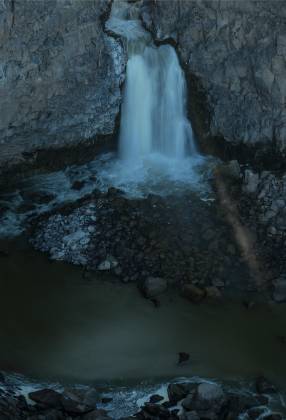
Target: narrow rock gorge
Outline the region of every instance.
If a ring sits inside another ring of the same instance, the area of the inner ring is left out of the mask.
[[[286,251],[286,178],[285,167],[286,135],[286,3],[282,0],[0,0],[0,279],[2,302],[0,310],[0,418],[40,420],[77,419],[206,420],[259,419],[278,420],[286,418]]]

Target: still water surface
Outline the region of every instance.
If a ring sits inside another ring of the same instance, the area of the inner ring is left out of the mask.
[[[88,279],[83,278],[81,269],[61,263],[52,263],[44,256],[26,248],[12,245],[13,250],[9,256],[0,258],[0,291],[1,295],[0,316],[0,369],[20,372],[40,380],[59,380],[69,382],[96,383],[100,382],[121,383],[136,382],[146,379],[157,381],[167,378],[196,375],[221,379],[252,378],[262,373],[280,385],[286,385],[286,345],[276,338],[286,334],[286,305],[273,306],[259,305],[248,311],[241,304],[228,302],[210,305],[193,305],[172,292],[162,297],[159,309],[141,297],[134,285],[123,285],[94,276]],[[178,351],[190,352],[191,362],[183,366],[176,365]]]

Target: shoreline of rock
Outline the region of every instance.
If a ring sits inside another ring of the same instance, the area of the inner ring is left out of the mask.
[[[64,387],[59,384],[47,384],[43,386],[37,383],[29,382],[25,377],[25,387],[18,382],[13,383],[12,377],[1,373],[0,392],[0,410],[7,420],[27,419],[32,420],[58,420],[62,419],[105,420],[115,419],[126,420],[136,419],[143,420],[159,420],[163,419],[178,420],[200,420],[239,419],[237,418],[252,419],[279,420],[285,418],[285,409],[281,403],[278,390],[265,377],[258,377],[252,387],[235,387],[197,378],[186,380],[167,382],[156,391],[156,387],[123,389],[112,388],[113,391],[105,392],[99,391],[96,387],[84,386],[72,386]],[[124,403],[124,394],[129,395],[130,405]],[[134,398],[130,399],[130,391]],[[116,398],[120,393],[120,399]]]

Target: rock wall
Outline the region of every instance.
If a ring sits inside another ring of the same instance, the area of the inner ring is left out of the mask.
[[[50,149],[62,148],[67,145],[87,144],[90,139],[95,139],[102,135],[110,135],[113,131],[121,100],[120,86],[124,77],[125,55],[119,42],[105,33],[103,28],[104,20],[109,13],[110,1],[104,0],[0,0],[0,107],[1,111],[0,124],[0,170],[14,164],[24,162],[27,157],[37,158],[35,151]]]
[[[259,149],[260,155],[262,151],[274,151],[278,156],[285,155],[286,147],[286,9],[284,0],[253,1],[229,0],[194,0],[190,1],[180,0],[145,0],[142,10],[142,16],[146,26],[151,30],[158,41],[170,40],[177,44],[177,49],[187,73],[192,89],[189,100],[194,103],[191,112],[194,127],[200,137],[202,143],[225,140],[228,144],[254,146],[253,149]]]

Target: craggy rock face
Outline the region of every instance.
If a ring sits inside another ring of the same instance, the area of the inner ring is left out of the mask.
[[[206,95],[206,101],[210,112],[208,124],[201,133],[201,137],[210,138],[218,137],[234,144],[244,143],[248,145],[258,145],[260,149],[270,149],[271,145],[276,147],[279,154],[285,154],[286,148],[286,60],[286,27],[285,23],[286,13],[285,2],[281,0],[259,1],[224,0],[218,1],[210,1],[158,0],[154,1],[145,0],[142,14],[146,25],[159,41],[170,40],[177,42],[178,51],[188,75],[198,79]],[[190,95],[190,101],[196,100],[194,90]]]
[[[37,149],[56,148],[75,144],[100,135],[112,134],[121,99],[120,84],[124,78],[125,56],[120,43],[105,33],[103,26],[109,11],[109,2],[104,0],[25,0],[21,1],[9,0],[0,0],[0,107],[1,111],[0,126],[0,166],[21,162],[23,152],[30,153]]]

